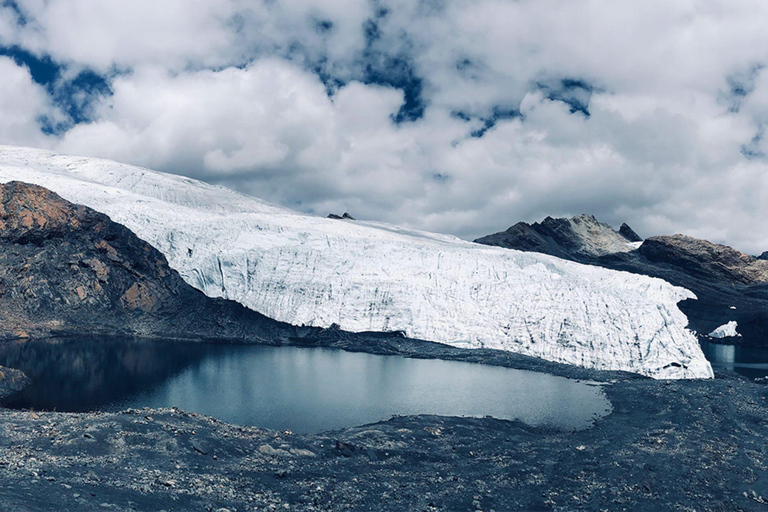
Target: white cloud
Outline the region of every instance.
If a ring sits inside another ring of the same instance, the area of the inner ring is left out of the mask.
[[[46,117],[53,124],[62,119],[59,111],[53,106],[47,93],[42,87],[34,83],[27,68],[19,66],[9,58],[0,56],[0,141],[5,144],[31,145],[46,146],[47,138],[41,131],[41,125]]]
[[[231,0],[140,0],[105,2],[97,0],[18,0],[17,4],[28,20],[27,25],[19,30],[15,38],[17,42],[38,53],[48,53],[61,62],[72,62],[106,72],[114,66],[122,68],[139,64],[154,63],[177,68],[194,61],[203,66],[224,64],[232,55],[230,48],[235,39],[231,24],[237,5]]]
[[[447,2],[396,0],[176,1],[18,0],[28,24],[12,27],[10,10],[0,8],[0,44],[15,43],[78,70],[87,66],[100,72],[125,71],[110,78],[113,95],[94,104],[94,123],[77,125],[51,144],[64,151],[108,157],[219,182],[269,199],[320,213],[349,210],[352,214],[472,237],[504,228],[515,221],[589,212],[615,224],[628,220],[641,234],[683,232],[727,242],[754,253],[768,249],[768,166],[761,153],[768,153],[764,127],[768,122],[768,73],[759,70],[768,63],[768,33],[760,22],[768,17],[768,4],[754,0],[611,2],[557,2],[553,0],[454,0]],[[50,144],[32,121],[53,108],[41,88],[1,84],[9,112],[17,112],[26,128],[6,130],[0,119],[2,142]],[[396,124],[391,121],[405,99],[402,89],[356,82],[382,70],[382,53],[421,80],[425,112],[416,122]],[[537,83],[556,84],[564,78],[580,80],[594,89],[578,91],[582,102],[588,98],[590,117],[570,112],[569,104],[548,99]],[[468,135],[484,126],[494,110],[519,109],[523,117],[498,120],[478,139]],[[458,118],[456,111],[474,116],[470,122]]]

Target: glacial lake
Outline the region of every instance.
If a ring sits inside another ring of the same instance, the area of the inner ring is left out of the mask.
[[[433,414],[453,416],[491,416],[502,419],[519,420],[529,425],[571,430],[586,428],[612,408],[599,385],[539,373],[470,363],[383,356],[317,348],[278,347],[126,340],[61,339],[46,341],[29,341],[0,344],[0,365],[22,369],[33,381],[32,385],[2,402],[3,407],[70,412],[111,411],[145,407],[176,407],[236,424],[307,433],[314,433],[389,419],[392,415]]]
[[[755,378],[768,376],[768,347],[739,346],[710,343],[706,341],[701,341],[702,350],[714,368],[723,368],[735,371],[740,374],[753,379]]]

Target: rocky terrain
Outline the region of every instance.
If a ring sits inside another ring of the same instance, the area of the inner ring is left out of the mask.
[[[519,223],[503,232],[476,239],[478,243],[528,251],[542,252],[582,263],[657,277],[695,292],[698,299],[681,302],[680,308],[689,318],[691,328],[704,336],[731,321],[737,322],[739,336],[719,338],[721,342],[768,345],[768,261],[742,253],[730,247],[682,235],[649,237],[640,243],[639,238],[626,224],[618,231],[590,216],[582,216],[569,219],[546,219],[541,223],[530,224]]]
[[[0,188],[0,338],[22,338],[75,333],[79,335],[102,333],[113,335],[123,334],[180,338],[236,338],[252,340],[270,336],[283,326],[236,304],[219,299],[210,299],[188,285],[168,265],[163,255],[122,226],[113,222],[106,216],[83,206],[71,204],[45,188],[12,181]]]
[[[768,387],[725,372],[707,381],[658,381],[543,362],[542,370],[592,380],[602,386],[613,405],[613,412],[589,429],[575,432],[552,431],[489,418],[461,418],[426,416],[396,417],[388,421],[316,435],[303,436],[229,424],[177,410],[130,410],[120,414],[65,414],[0,410],[0,510],[48,511],[54,503],[59,511],[113,510],[170,511],[410,511],[603,510],[662,511],[671,510],[760,511],[768,507],[768,404]],[[495,350],[472,355],[503,366],[517,366],[519,356]],[[438,346],[432,355],[444,358],[441,349],[460,354],[475,353]]]
[[[7,397],[22,389],[27,385],[29,381],[25,374],[18,370],[0,366],[0,399]]]
[[[625,223],[618,232],[607,224],[600,222],[593,216],[587,214],[568,219],[547,217],[540,223],[528,224],[520,221],[503,232],[492,234],[475,240],[475,242],[487,245],[548,254],[575,261],[631,251],[635,248],[631,243],[643,240]]]

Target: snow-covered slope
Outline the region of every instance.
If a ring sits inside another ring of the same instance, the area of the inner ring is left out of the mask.
[[[347,330],[404,331],[408,336],[466,347],[498,348],[592,368],[626,370],[660,378],[711,378],[712,372],[676,303],[693,294],[657,279],[568,262],[549,256],[478,245],[449,236],[414,231],[380,223],[332,220],[298,213],[217,186],[104,160],[65,156],[39,150],[0,146],[0,182],[20,180],[45,186],[69,200],[104,212],[162,251],[187,282],[211,296],[230,298],[273,318],[295,324],[329,326],[335,323]]]

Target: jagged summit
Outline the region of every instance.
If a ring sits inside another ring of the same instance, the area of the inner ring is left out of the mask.
[[[339,220],[357,220],[347,212],[344,212],[342,216],[332,213],[328,214],[326,218],[330,219]]]
[[[610,225],[600,222],[592,215],[583,214],[569,219],[547,217],[541,222],[530,224],[519,222],[505,231],[480,238],[474,241],[478,243],[520,250],[546,253],[568,259],[574,259],[574,256],[595,257],[621,252],[627,252],[636,248],[631,243],[643,240],[627,225],[623,224],[620,231],[614,230]]]
[[[21,180],[44,185],[71,201],[86,205],[111,217],[160,250],[185,281],[209,296],[234,300],[271,318],[297,325],[329,327],[335,324],[345,331],[403,332],[409,337],[469,348],[495,348],[587,367],[631,371],[658,378],[712,377],[712,372],[677,303],[694,295],[660,280],[573,263],[548,256],[483,246],[447,236],[368,221],[341,222],[291,211],[228,190],[189,179],[98,159],[72,157],[31,149],[0,146],[0,181]]]
[[[624,223],[620,226],[618,233],[630,242],[642,242],[643,240],[628,224]]]
[[[757,259],[762,260],[768,260],[768,251],[766,251],[761,254],[762,255],[757,256]]]

